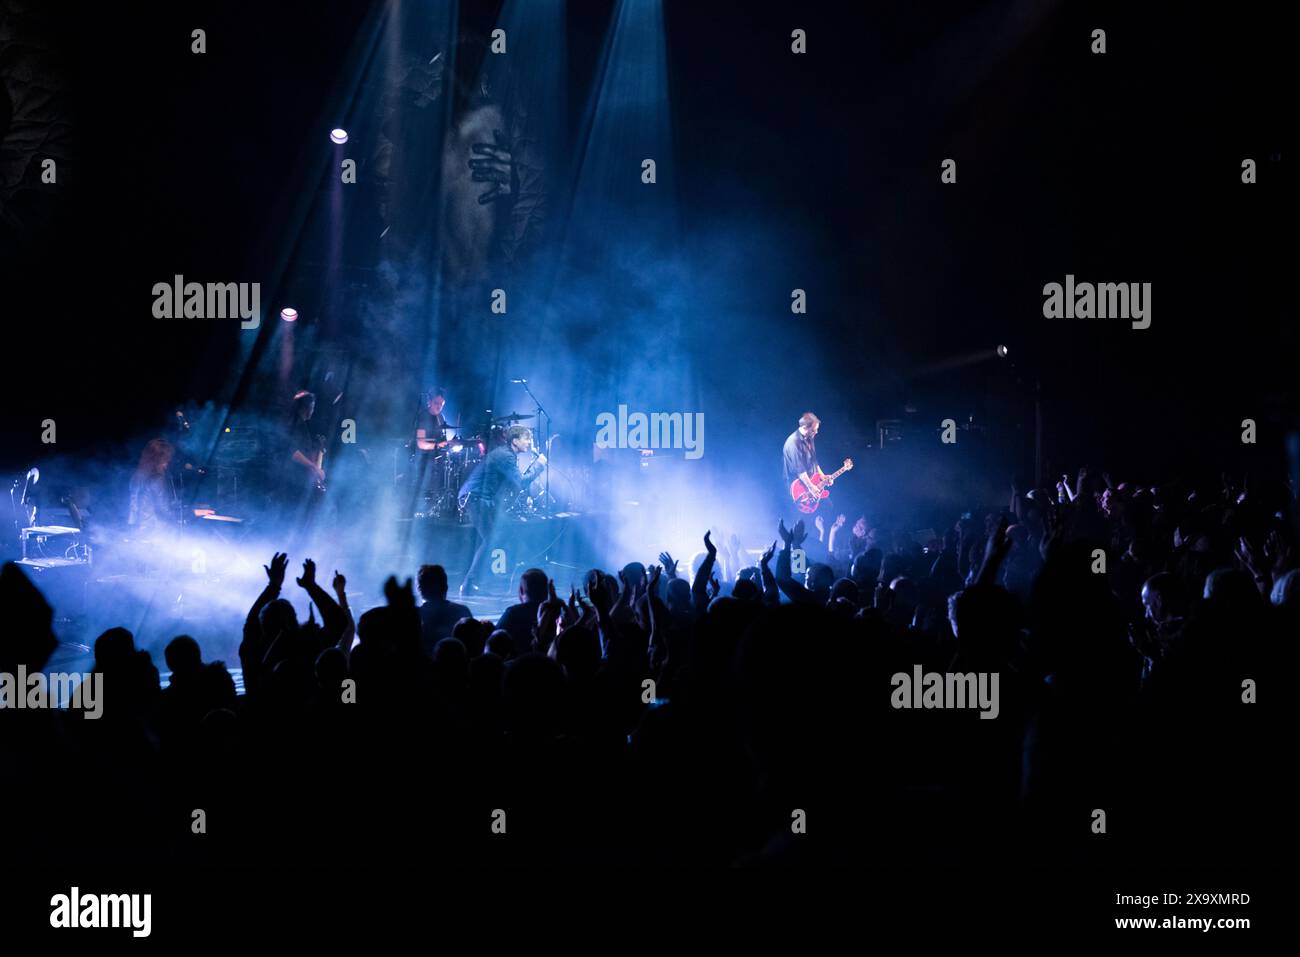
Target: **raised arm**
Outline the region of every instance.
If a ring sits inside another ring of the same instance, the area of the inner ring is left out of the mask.
[[[829,555],[833,557],[836,555],[836,542],[838,534],[844,526],[846,519],[845,514],[838,514],[831,526],[827,541],[827,550]]]
[[[707,588],[716,562],[717,552],[716,546],[712,543],[709,532],[706,532],[703,539],[706,550],[706,556],[697,572],[692,585],[692,595],[697,614],[701,615],[707,610],[708,600]]]
[[[295,582],[306,591],[314,604],[321,613],[323,635],[328,639],[330,644],[338,644],[349,623],[348,617],[342,610],[338,604],[315,580],[316,566],[312,559],[305,559],[303,565],[303,575]]]
[[[1008,522],[1006,515],[1002,515],[996,529],[987,541],[984,557],[977,577],[976,584],[983,585],[991,585],[996,583],[1001,566],[1011,548],[1012,543],[1007,534]]]
[[[667,665],[669,657],[669,649],[666,635],[661,626],[665,609],[655,607],[661,604],[657,596],[661,568],[653,564],[648,572],[649,582],[647,590],[647,615],[650,632],[648,644],[649,661],[651,668],[657,671]]]
[[[248,613],[243,629],[243,638],[239,650],[239,654],[244,673],[255,682],[257,671],[268,650],[269,642],[262,632],[260,621],[260,613],[264,607],[279,597],[283,583],[288,561],[288,554],[276,552],[273,556],[269,565],[264,565],[268,580],[267,585],[255,600]]]
[[[793,602],[809,602],[813,600],[812,594],[801,584],[794,580],[791,569],[793,548],[801,546],[807,535],[803,520],[798,521],[793,529],[787,529],[781,519],[778,530],[784,542],[784,546],[778,557],[776,573],[776,581],[781,591]]]
[[[346,591],[346,579],[342,574],[335,570],[332,586],[337,597],[338,606],[347,619],[347,624],[337,646],[349,660],[352,646],[355,635],[355,620],[347,600]]]
[[[677,578],[677,563],[668,552],[664,551],[659,554],[659,560],[663,567],[665,576],[670,580]]]
[[[760,568],[763,590],[763,600],[766,605],[776,606],[780,604],[780,594],[775,576],[772,571],[770,565],[771,560],[776,550],[776,540],[760,557]]]

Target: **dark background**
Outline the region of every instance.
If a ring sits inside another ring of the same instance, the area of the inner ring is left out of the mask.
[[[1248,4],[1214,12],[1177,4],[952,3],[780,4],[667,2],[666,19],[678,211],[685,236],[703,237],[725,223],[729,248],[715,251],[746,302],[771,303],[744,325],[720,324],[692,357],[721,402],[780,441],[803,406],[813,404],[844,438],[913,404],[927,429],[948,415],[1016,433],[1026,467],[1031,383],[1042,385],[1050,469],[1122,462],[1153,477],[1178,468],[1280,467],[1280,434],[1294,413],[1295,324],[1284,272],[1283,58],[1289,39],[1273,6]],[[23,252],[6,257],[0,305],[5,341],[0,466],[18,471],[50,450],[39,443],[41,419],[58,421],[60,453],[102,448],[148,431],[182,398],[205,399],[236,372],[237,324],[153,320],[151,284],[174,275],[256,281],[259,258],[275,249],[277,212],[302,184],[303,158],[368,10],[361,2],[220,3],[101,5],[45,4],[33,16],[58,54],[74,148],[47,211],[52,239],[18,243]],[[1121,320],[1044,320],[1041,287],[1070,271],[1081,281],[1152,282],[1153,327],[1138,332]],[[576,135],[613,3],[582,0],[567,5],[570,132]],[[1016,365],[988,361],[922,377],[915,370],[1007,342]],[[1239,421],[1248,416],[1261,423],[1260,449],[1241,449]],[[495,4],[463,4],[462,21],[492,25]],[[809,290],[810,315],[788,314],[793,287]],[[809,31],[809,55],[789,54],[791,28]],[[958,160],[958,185],[940,185],[942,158]],[[190,54],[190,29],[208,30],[208,54]],[[1242,158],[1258,161],[1258,185],[1240,184]],[[1091,29],[1107,29],[1108,53],[1089,53]],[[620,335],[617,311],[601,320]]]

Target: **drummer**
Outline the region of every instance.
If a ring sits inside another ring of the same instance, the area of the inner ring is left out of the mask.
[[[418,448],[423,451],[435,451],[446,447],[449,443],[447,436],[447,423],[442,413],[446,401],[445,392],[441,387],[437,387],[426,393],[427,404],[417,417],[416,442]]]

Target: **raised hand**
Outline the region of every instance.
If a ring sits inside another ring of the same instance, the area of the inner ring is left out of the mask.
[[[594,583],[589,579],[585,585],[587,596],[593,606],[600,615],[608,615],[612,602],[605,584],[605,576],[599,574]]]
[[[627,606],[631,599],[631,587],[623,571],[619,570],[617,574],[619,582],[619,587],[612,605],[613,612],[619,612]]]
[[[662,564],[665,573],[669,579],[677,578],[677,563],[670,554],[665,551],[659,554],[659,560]]]
[[[795,547],[800,547],[808,535],[803,518],[797,521],[791,534],[792,536],[791,541]]]
[[[656,594],[658,587],[662,570],[659,565],[652,565],[648,571],[649,582],[648,587],[648,591],[652,596]]]
[[[783,543],[787,546],[792,545],[793,532],[787,528],[782,517],[779,521],[778,529],[779,535]]]
[[[578,606],[578,597],[576,589],[571,586],[571,592],[567,604],[563,606],[562,620],[557,629],[557,634],[574,626],[581,619],[582,615]]]
[[[1004,514],[999,517],[998,525],[986,543],[985,556],[985,562],[1002,560],[1011,549],[1012,541],[1006,533],[1009,525],[1006,515]]]
[[[706,531],[703,539],[706,550],[711,557],[717,555],[717,547],[711,542],[711,531]]]
[[[822,515],[819,514],[815,516],[814,525],[819,534],[819,539],[824,536],[825,528]]]
[[[542,606],[558,613],[563,607],[563,602],[558,596],[555,587],[554,579],[548,581],[548,597]]]
[[[278,587],[282,585],[285,577],[288,561],[287,553],[275,553],[272,558],[269,566],[265,565],[263,567],[267,574],[269,582]]]
[[[476,143],[471,145],[471,152],[475,155],[468,161],[473,181],[491,183],[487,191],[479,195],[478,201],[481,205],[512,195],[513,159],[508,140],[501,130],[493,130],[494,144]]]
[[[395,608],[415,608],[415,602],[411,579],[407,578],[404,583],[399,584],[396,577],[390,575],[384,585],[384,592],[388,605]]]
[[[535,641],[535,650],[549,652],[557,632],[559,621],[565,607],[563,601],[558,598],[555,590],[554,581],[548,582],[548,598],[538,606],[537,623],[534,633]]]
[[[342,595],[346,588],[346,577],[336,570],[332,581],[332,586],[336,594]]]
[[[710,599],[716,598],[721,592],[721,588],[720,583],[717,577],[713,576],[710,580]]]
[[[315,584],[315,577],[316,567],[314,562],[311,558],[303,560],[303,575],[295,580],[300,587],[307,588]]]
[[[1294,562],[1295,549],[1291,542],[1277,530],[1273,530],[1264,542],[1264,555],[1271,564],[1274,574],[1280,576],[1295,567]]]
[[[1244,537],[1239,537],[1235,552],[1236,556],[1246,570],[1257,580],[1265,577],[1263,564],[1254,546]]]
[[[831,528],[836,529],[842,528],[846,521],[846,516],[841,513],[836,517]]]
[[[760,567],[765,567],[769,564],[776,551],[776,543],[775,540],[767,550],[765,550],[760,558]]]
[[[1045,560],[1051,551],[1063,540],[1065,531],[1065,518],[1062,505],[1049,506],[1044,512],[1043,518],[1044,524],[1044,534],[1040,544],[1040,554]]]

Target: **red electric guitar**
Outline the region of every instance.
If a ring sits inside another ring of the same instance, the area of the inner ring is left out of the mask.
[[[829,497],[829,488],[838,477],[853,468],[852,459],[845,459],[843,465],[840,469],[828,476],[819,468],[809,477],[818,494],[811,494],[802,480],[795,479],[789,488],[792,498],[801,512],[812,513],[817,510],[822,500]]]

